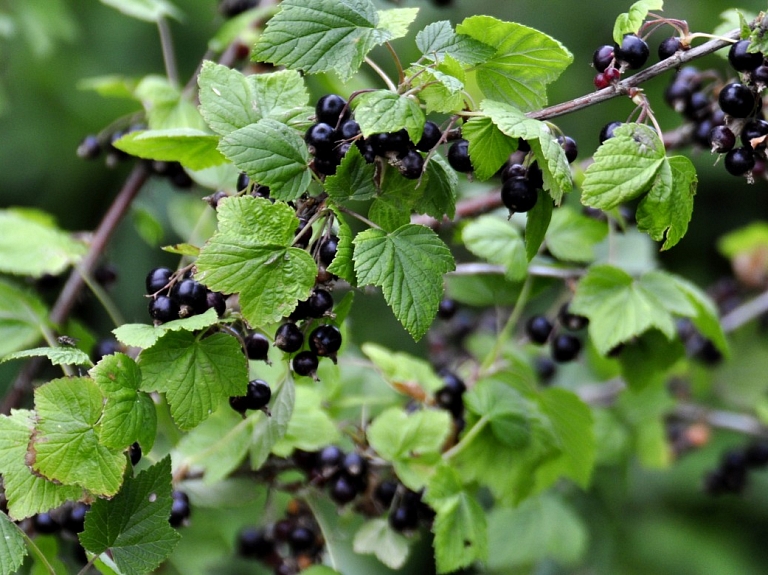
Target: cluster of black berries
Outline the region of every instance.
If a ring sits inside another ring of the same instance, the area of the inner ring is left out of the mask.
[[[292,500],[288,505],[285,518],[263,527],[250,526],[242,529],[238,535],[236,545],[238,554],[243,558],[257,560],[272,568],[276,575],[294,575],[318,562],[324,546],[324,542],[317,524],[306,505],[297,500]]]
[[[647,43],[635,34],[624,34],[621,45],[605,45],[598,48],[593,55],[593,66],[598,71],[594,79],[594,84],[597,89],[602,89],[619,80],[623,69],[638,69],[645,64],[649,56],[649,49]]]
[[[320,487],[326,487],[330,498],[341,506],[352,502],[360,495],[366,492],[369,482],[368,476],[369,472],[368,460],[362,455],[356,451],[345,452],[337,446],[330,445],[317,452],[294,451],[292,458],[294,463],[305,472],[311,484]]]
[[[402,175],[409,179],[419,179],[424,168],[424,158],[420,152],[428,152],[438,144],[442,137],[442,133],[439,127],[429,120],[425,124],[423,134],[419,142],[414,145],[404,129],[396,132],[374,134],[367,138],[362,138],[360,126],[352,117],[347,101],[334,93],[322,97],[318,100],[315,111],[316,121],[306,132],[305,139],[310,151],[314,155],[313,166],[316,173],[323,175],[332,175],[352,145],[356,145],[367,162],[372,163],[377,156],[384,158],[397,168]]]
[[[558,333],[553,323],[544,315],[535,315],[528,320],[525,327],[526,333],[532,343],[542,345],[549,341],[551,358],[558,363],[568,362],[574,360],[581,350],[582,345],[580,339],[572,333]],[[570,312],[567,302],[560,308],[557,318],[557,322],[560,327],[569,332],[577,332],[585,328],[588,323],[588,319],[584,317]]]
[[[259,5],[260,0],[221,0],[218,9],[221,14],[226,18],[231,18],[236,16]]]
[[[464,411],[463,396],[467,389],[465,382],[454,373],[447,370],[443,370],[439,373],[443,381],[444,385],[434,393],[435,404],[439,407],[448,411],[452,416],[455,424],[458,430],[463,429],[465,422],[463,417]]]
[[[722,457],[718,468],[707,473],[704,480],[704,491],[710,495],[716,496],[729,493],[740,494],[747,485],[749,470],[764,468],[768,463],[768,442],[754,442],[744,449],[727,451]]]
[[[164,267],[152,269],[146,277],[146,294],[151,297],[148,309],[150,315],[158,324],[203,313],[213,307],[220,317],[226,312],[226,299],[223,294],[211,291],[187,274],[180,278],[174,277],[174,271]]]

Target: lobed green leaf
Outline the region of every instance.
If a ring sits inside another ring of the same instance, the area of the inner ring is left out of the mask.
[[[17,286],[0,279],[0,357],[35,344],[42,336],[42,329],[49,326],[48,313],[44,304],[36,296]]]
[[[474,173],[480,180],[487,180],[495,175],[508,159],[510,154],[517,149],[517,141],[504,134],[488,116],[479,118],[473,118],[462,126],[462,137],[469,141],[469,152]]]
[[[467,249],[477,256],[495,264],[501,265],[505,268],[507,278],[514,281],[519,281],[523,279],[527,272],[528,261],[525,246],[521,235],[511,223],[495,216],[487,215],[470,222],[462,230],[462,239]]]
[[[21,566],[28,551],[20,528],[12,522],[4,512],[0,512],[0,574],[5,575],[10,575],[16,572]]]
[[[624,35],[629,33],[634,34],[638,33],[647,15],[650,10],[661,10],[663,7],[663,0],[639,0],[632,5],[627,13],[623,13],[618,16],[614,25],[613,34],[613,39],[616,44],[621,45],[623,40]]]
[[[225,163],[226,159],[218,150],[219,137],[202,131],[189,128],[178,128],[174,129],[138,131],[130,132],[113,143],[115,147],[129,154],[140,158],[180,163],[185,167],[194,170],[200,170]]]
[[[408,557],[410,550],[409,541],[405,536],[394,531],[389,525],[387,519],[379,518],[369,520],[360,527],[354,536],[353,547],[355,553],[360,554],[374,555],[384,564],[391,569],[398,570],[402,568]]]
[[[396,132],[402,129],[406,130],[412,142],[417,143],[421,137],[425,121],[425,116],[417,101],[410,97],[400,95],[388,90],[378,90],[364,93],[354,99],[353,104],[356,119],[364,136],[367,137],[376,133],[387,133]]]
[[[429,58],[440,60],[450,57],[467,66],[474,66],[483,62],[494,56],[496,51],[494,47],[465,34],[457,34],[448,20],[432,22],[416,35],[416,43],[421,53]]]
[[[93,365],[88,354],[77,348],[65,347],[40,347],[12,353],[0,359],[0,363],[16,359],[34,357],[45,357],[49,359],[53,365],[78,365],[91,366]]]

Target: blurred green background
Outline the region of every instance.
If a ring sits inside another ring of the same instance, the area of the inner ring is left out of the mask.
[[[133,102],[106,99],[77,87],[81,79],[113,73],[137,77],[164,71],[156,27],[126,17],[94,0],[8,0],[0,3],[0,207],[19,206],[39,207],[54,214],[63,228],[71,231],[92,230],[118,191],[130,167],[126,164],[108,170],[101,161],[87,162],[75,157],[76,146],[86,134],[99,132],[119,116],[136,110]],[[704,470],[713,467],[722,447],[742,442],[739,437],[719,433],[711,445],[664,471],[650,471],[631,464],[625,472],[609,466],[600,470],[589,493],[564,492],[575,504],[588,533],[587,554],[576,566],[564,566],[554,561],[518,571],[537,574],[746,575],[768,573],[768,476],[755,474],[752,486],[743,497],[708,498],[700,492],[700,479]],[[427,2],[404,0],[399,5],[421,7],[416,29],[441,18],[457,23],[470,14],[487,14],[532,26],[553,35],[574,53],[575,62],[550,91],[551,104],[593,91],[592,51],[601,44],[610,43],[613,21],[631,2],[546,0],[455,0],[451,7],[438,8]],[[676,248],[660,256],[665,266],[705,287],[730,271],[727,261],[717,254],[714,242],[724,233],[758,219],[768,219],[768,191],[763,180],[752,186],[728,175],[706,151],[692,153],[701,179],[688,235]],[[140,237],[136,223],[141,221],[141,209],[123,223],[105,256],[119,266],[119,278],[110,291],[127,321],[148,322],[142,294],[144,277],[149,268],[177,262]],[[177,3],[187,16],[183,23],[171,23],[182,79],[191,75],[206,50],[206,43],[223,22],[213,0],[181,0]],[[589,156],[598,145],[598,132],[609,120],[625,120],[634,107],[630,100],[616,100],[555,120],[562,130],[577,140],[582,158]],[[734,5],[726,0],[666,0],[664,15],[687,20],[692,31],[711,32],[719,22],[719,14]],[[164,182],[151,181],[136,205],[157,215],[165,225],[188,207],[190,196],[171,190]],[[751,329],[739,333],[734,361],[723,369],[723,377],[752,377],[765,379],[749,369],[765,352],[765,336]],[[211,524],[245,522],[249,509],[205,510],[192,528],[186,549],[200,551]],[[409,348],[409,339],[377,299],[366,308],[381,342],[394,348]],[[645,85],[661,125],[668,130],[683,122],[664,104],[661,95],[670,77],[659,77]],[[96,306],[86,300],[78,313],[102,337],[111,328]],[[416,52],[412,35],[394,43],[404,61]],[[728,74],[724,60],[713,54],[698,64]],[[754,12],[766,6],[762,0],[742,0],[737,7]],[[215,572],[250,573],[251,567],[237,564]],[[0,366],[0,378],[7,382],[19,366]],[[167,226],[160,245],[181,239]],[[651,36],[652,61],[665,31]],[[428,573],[428,568],[416,564],[411,572]],[[360,341],[368,336],[361,318]],[[383,62],[387,55],[381,50],[373,57]],[[381,1],[382,9],[394,5]]]

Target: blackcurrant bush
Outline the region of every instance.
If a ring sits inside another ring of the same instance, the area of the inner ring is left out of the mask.
[[[43,512],[33,516],[32,524],[35,531],[40,534],[53,534],[59,532],[61,528],[61,526],[57,520],[48,512]]]
[[[614,59],[614,47],[610,45],[603,45],[594,51],[592,63],[595,69],[599,72],[604,72],[612,63]]]
[[[567,303],[560,307],[558,315],[558,320],[563,327],[564,328],[570,331],[578,331],[584,328],[588,325],[589,321],[586,317],[576,314],[570,312],[569,304]]]
[[[341,124],[339,131],[339,135],[341,139],[346,140],[350,140],[361,134],[361,130],[359,124],[354,120],[348,120]]]
[[[458,306],[455,300],[447,298],[443,298],[438,307],[437,316],[441,319],[445,320],[449,320],[454,317],[457,311]]]
[[[303,526],[296,526],[290,533],[288,537],[288,543],[291,549],[295,553],[299,553],[307,551],[311,549],[315,546],[316,539],[316,535],[313,530]]]
[[[268,358],[268,353],[270,344],[268,338],[262,334],[257,332],[253,332],[248,334],[244,337],[245,349],[248,359],[253,360],[259,360],[266,361]]]
[[[308,299],[307,302],[307,313],[309,317],[318,318],[324,317],[333,307],[334,300],[331,294],[327,290],[321,289],[315,289]]]
[[[183,492],[175,489],[172,493],[172,503],[169,521],[172,527],[179,527],[186,523],[191,515],[191,509],[188,496]]]
[[[623,123],[618,121],[614,121],[605,125],[601,130],[599,136],[599,140],[600,144],[613,137],[616,129],[620,127]]]
[[[512,212],[526,212],[531,210],[535,205],[538,199],[538,191],[532,187],[529,180],[525,178],[512,178],[504,182],[501,189],[501,199],[505,206]]]
[[[304,340],[303,334],[294,323],[283,323],[277,330],[275,336],[274,345],[279,349],[287,353],[292,353],[297,351],[302,347]]]
[[[316,156],[327,157],[332,156],[333,147],[337,136],[334,127],[327,123],[322,122],[313,125],[308,129],[305,135],[305,142],[313,148],[313,152]]]
[[[546,316],[541,315],[537,315],[531,317],[526,324],[526,333],[531,341],[538,344],[542,344],[546,342],[553,328],[552,324]]]
[[[329,494],[332,500],[341,505],[347,504],[355,499],[358,493],[354,482],[344,475],[340,475],[334,480],[333,480],[330,486]]]
[[[297,375],[304,376],[310,376],[314,377],[319,364],[318,356],[310,351],[304,351],[297,354],[294,357],[292,361],[292,369]]]
[[[662,41],[658,48],[658,56],[660,61],[665,60],[671,57],[679,51],[685,49],[681,40],[678,36],[673,36]]]
[[[416,145],[416,149],[422,152],[428,152],[435,147],[442,137],[442,133],[438,125],[431,121],[426,121],[424,127],[422,135],[419,141]]]
[[[566,158],[569,164],[574,162],[578,154],[578,148],[576,143],[574,139],[568,136],[559,136],[557,139],[558,143],[562,146],[565,152]]]
[[[736,138],[732,131],[727,126],[715,126],[710,132],[709,137],[712,153],[725,153],[731,150],[735,146]]]
[[[755,165],[755,157],[752,149],[747,147],[742,147],[738,148],[734,148],[726,154],[724,164],[727,171],[734,176],[742,176],[751,170]]]
[[[122,349],[121,345],[114,338],[105,338],[107,339],[102,339],[96,342],[93,347],[91,353],[92,359],[94,363],[98,363],[105,356],[114,354],[120,352]]]
[[[447,158],[450,165],[453,169],[459,172],[470,172],[473,170],[469,154],[469,141],[461,139],[453,143],[449,148]]]
[[[341,118],[342,122],[349,115],[349,111],[347,107],[347,101],[339,95],[333,94],[329,94],[320,98],[317,103],[315,109],[316,117],[318,122],[325,123],[335,127]]]
[[[755,149],[765,149],[766,147],[765,137],[768,136],[768,122],[760,119],[754,119],[746,123],[743,127],[740,136],[741,142],[743,146]],[[762,138],[762,141],[756,141],[753,146],[753,140],[758,140]]]
[[[415,180],[421,177],[424,166],[424,159],[418,151],[410,150],[398,160],[398,169],[403,177]]]
[[[140,445],[138,442],[134,442],[129,448],[129,457],[132,465],[134,466],[138,464],[142,457],[142,450]]]
[[[321,263],[327,267],[331,265],[336,255],[338,247],[339,238],[332,235],[321,241],[319,249],[319,258]]]
[[[650,51],[648,46],[645,41],[640,38],[637,35],[629,33],[624,35],[621,46],[616,46],[614,49],[616,59],[627,64],[630,69],[636,69],[642,67],[648,59]]]
[[[264,559],[272,555],[275,551],[275,545],[273,540],[264,529],[252,527],[246,527],[239,532],[237,542],[237,550],[239,555],[245,558]]]
[[[750,41],[746,39],[732,44],[728,54],[728,58],[729,62],[734,69],[741,72],[745,72],[753,70],[763,64],[763,55],[759,52],[752,53],[748,51]]]
[[[557,362],[568,362],[576,358],[581,349],[581,342],[575,336],[568,334],[559,334],[552,339],[551,346],[551,350],[552,358]]]
[[[154,294],[164,289],[169,282],[173,273],[170,269],[162,267],[160,268],[156,268],[150,271],[146,277],[145,283],[146,289],[146,293],[150,295]]]
[[[101,154],[101,145],[96,135],[88,135],[82,140],[77,149],[77,156],[84,159],[95,159]]]
[[[148,308],[151,317],[157,321],[163,323],[178,319],[180,310],[179,305],[176,300],[164,295],[160,295],[150,301]]]
[[[342,341],[342,337],[341,333],[337,327],[333,325],[321,325],[314,329],[309,336],[309,344],[310,350],[318,356],[325,357],[334,357],[341,345]]]
[[[175,284],[171,292],[171,297],[177,301],[181,305],[188,306],[194,314],[202,313],[208,309],[207,298],[207,290],[202,284],[192,279],[185,279]]]
[[[725,86],[719,93],[718,100],[721,109],[727,114],[736,118],[746,118],[753,112],[756,106],[756,99],[754,93],[745,85],[738,83],[732,83]]]

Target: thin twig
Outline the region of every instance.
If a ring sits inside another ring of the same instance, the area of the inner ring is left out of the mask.
[[[768,311],[768,290],[753,299],[737,307],[721,318],[721,325],[724,331],[731,332],[752,320],[757,318]]]

